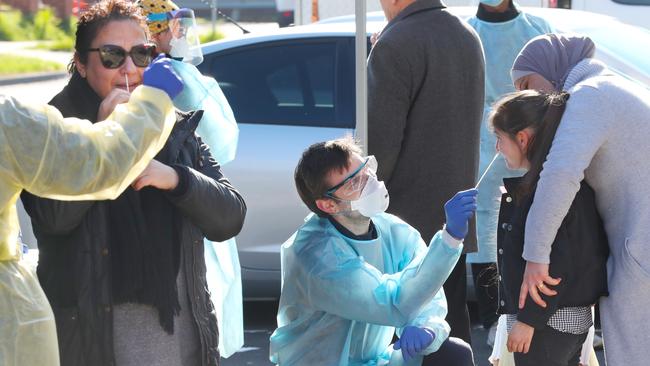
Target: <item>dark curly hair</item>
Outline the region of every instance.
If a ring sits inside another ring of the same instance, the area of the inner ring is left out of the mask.
[[[91,44],[103,27],[112,21],[132,20],[138,23],[143,29],[148,39],[149,33],[146,24],[146,19],[142,14],[141,9],[130,0],[102,0],[94,4],[81,14],[77,23],[76,37],[75,42],[75,56],[68,66],[68,70],[71,74],[76,71],[75,59],[85,65],[88,59],[88,50]]]

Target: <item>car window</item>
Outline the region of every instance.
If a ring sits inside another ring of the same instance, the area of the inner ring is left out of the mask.
[[[297,65],[292,63],[273,72],[266,77],[266,83],[277,102],[277,106],[282,107],[304,107],[303,91],[300,80],[299,71]]]
[[[344,108],[337,103],[337,85],[342,86],[336,83],[337,64],[342,62],[338,56],[336,40],[289,40],[285,41],[263,43],[222,51],[206,56],[206,62],[202,66],[208,65],[209,70],[201,70],[217,79],[233,110],[238,123],[296,125],[322,127],[347,127],[350,123],[347,113],[340,113]]]

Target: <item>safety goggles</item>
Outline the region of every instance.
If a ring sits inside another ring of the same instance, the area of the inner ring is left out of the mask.
[[[120,67],[125,63],[127,55],[130,56],[136,67],[147,67],[153,59],[155,51],[155,45],[149,43],[134,46],[128,52],[120,46],[114,45],[106,45],[96,48],[87,49],[88,52],[98,52],[102,65],[108,69],[115,69]]]
[[[325,192],[325,196],[333,198],[339,198],[333,195],[338,190],[344,188],[346,195],[350,195],[363,189],[370,176],[376,177],[377,167],[378,165],[375,156],[368,156],[360,166],[355,171],[350,174],[342,181],[338,184],[332,187]]]

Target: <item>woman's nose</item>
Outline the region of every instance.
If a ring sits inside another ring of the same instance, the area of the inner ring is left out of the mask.
[[[137,69],[137,67],[134,63],[130,55],[127,55],[127,56],[123,65],[122,66],[122,71],[126,74],[132,74],[136,73]]]

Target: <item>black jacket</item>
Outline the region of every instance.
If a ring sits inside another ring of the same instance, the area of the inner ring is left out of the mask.
[[[480,41],[474,30],[469,25],[450,13],[440,0],[418,0],[408,6],[386,25],[372,49],[368,61],[368,151],[378,159],[378,179],[385,181],[390,197],[390,205],[387,211],[399,217],[417,229],[427,244],[445,222],[444,204],[454,193],[475,185],[479,159],[480,128],[484,105],[484,60]],[[469,232],[464,241],[464,252],[477,252],[475,222],[474,218],[470,222]]]
[[[83,365],[103,366],[114,364],[111,272],[110,253],[108,245],[107,205],[104,201],[66,202],[39,198],[25,192],[22,197],[26,211],[30,215],[40,251],[38,271],[39,280],[55,312],[62,366]],[[218,365],[218,323],[207,290],[203,238],[215,241],[223,241],[238,234],[243,224],[246,208],[243,199],[222,174],[218,163],[213,159],[207,146],[194,132],[200,119],[200,113],[182,114],[167,142],[173,154],[180,180],[178,189],[168,194],[168,198],[181,214],[182,220],[179,229],[183,263],[192,315],[198,327],[202,351],[202,365]]]
[[[609,252],[607,239],[601,218],[596,208],[594,191],[584,180],[562,224],[552,245],[549,273],[551,277],[563,279],[558,286],[553,287],[557,292],[556,296],[541,295],[548,307],[543,308],[534,303],[529,295],[523,309],[518,310],[518,299],[526,262],[522,257],[526,220],[534,194],[518,199],[510,192],[515,192],[524,178],[505,178],[504,183],[507,193],[502,195],[497,238],[499,275],[499,312],[503,314],[517,314],[518,320],[538,329],[544,327],[552,315],[561,307],[589,306],[597,302],[600,296],[608,296],[606,263]]]

